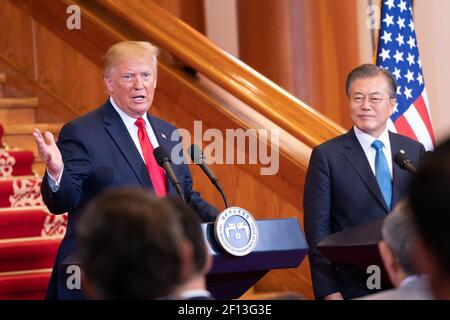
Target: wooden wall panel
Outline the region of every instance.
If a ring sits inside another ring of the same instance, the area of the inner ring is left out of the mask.
[[[294,94],[295,90],[292,80],[293,74],[291,51],[291,35],[289,23],[290,19],[289,6],[289,1],[283,0],[237,0],[238,19],[239,41],[239,58],[246,63],[276,83],[290,92]]]
[[[182,20],[201,33],[205,35],[205,21],[204,0],[150,0]],[[149,0],[143,0],[148,2]]]
[[[356,0],[239,0],[238,6],[240,58],[258,71],[280,85],[306,103],[346,128],[351,126],[344,83],[347,73],[358,64],[358,43],[356,17]]]
[[[102,72],[99,64],[95,64],[79,52],[56,36],[45,27],[36,22],[36,61],[38,73],[37,82],[43,86],[48,88],[58,96],[64,98],[77,114],[82,114],[91,110],[105,101],[107,96],[102,77]]]
[[[13,62],[16,67],[22,72],[31,78],[34,77],[33,45],[32,26],[32,18],[26,14],[8,1],[0,1],[0,11],[1,15],[0,22],[0,29],[1,33],[0,40],[0,54],[7,59]]]

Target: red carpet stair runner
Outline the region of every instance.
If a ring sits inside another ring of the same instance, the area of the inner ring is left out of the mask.
[[[58,216],[50,215],[43,203],[40,193],[40,187],[41,179],[33,174],[32,167],[34,160],[33,151],[11,149],[0,141],[0,275],[0,299],[43,299],[50,275],[57,249],[66,229],[67,215]],[[3,128],[0,124],[0,140],[3,133]]]

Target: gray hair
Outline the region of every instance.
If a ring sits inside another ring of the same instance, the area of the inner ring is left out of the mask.
[[[403,200],[395,206],[391,213],[384,219],[383,225],[381,230],[383,239],[393,252],[399,264],[406,274],[411,275],[416,273],[411,259],[413,243],[416,230],[415,222],[412,215],[409,202],[408,200]]]
[[[372,64],[362,64],[351,71],[348,75],[346,81],[346,93],[349,98],[350,96],[350,89],[353,82],[358,79],[365,78],[373,78],[382,75],[386,80],[388,84],[389,96],[390,98],[395,99],[396,97],[397,85],[395,79],[391,73],[386,69],[377,66]]]

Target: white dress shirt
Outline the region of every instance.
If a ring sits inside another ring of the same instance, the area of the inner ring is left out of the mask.
[[[379,137],[380,138],[375,138],[368,134],[362,131],[354,125],[354,131],[357,138],[366,156],[372,170],[375,176],[375,164],[376,150],[371,146],[374,140],[380,140],[384,145],[382,149],[387,161],[390,172],[391,180],[393,176],[392,161],[392,155],[388,129],[386,128],[383,132]]]
[[[138,132],[138,128],[135,124],[137,118],[134,118],[125,113],[115,102],[111,96],[110,101],[114,108],[117,112],[121,118],[127,129],[131,137],[143,160],[145,161],[139,141]],[[146,130],[153,148],[156,149],[159,145],[155,134],[148,119],[147,114],[143,116],[145,123]]]

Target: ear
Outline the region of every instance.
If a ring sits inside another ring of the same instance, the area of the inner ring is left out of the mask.
[[[392,251],[388,245],[384,240],[381,240],[378,244],[378,246],[379,252],[383,262],[385,268],[393,285],[398,288],[399,284],[398,277],[399,267],[394,256]]]
[[[103,77],[105,84],[106,87],[110,95],[112,95],[114,92],[113,80],[111,75],[104,75]]]
[[[205,246],[206,255],[206,259],[204,267],[202,271],[203,274],[205,275],[211,270],[213,261],[211,254],[209,252],[207,247]]]
[[[180,250],[181,266],[180,270],[181,274],[180,280],[181,278],[181,284],[188,280],[192,277],[194,270],[194,250],[191,242],[186,240],[181,241]]]
[[[397,102],[397,100],[395,97],[394,99],[390,99],[389,101],[390,109],[390,115],[392,115],[394,111],[395,106]]]

